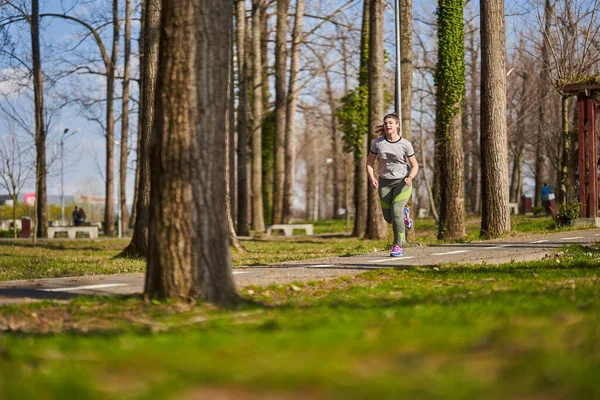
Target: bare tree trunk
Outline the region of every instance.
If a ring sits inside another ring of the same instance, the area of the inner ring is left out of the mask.
[[[352,236],[361,238],[365,236],[367,229],[368,207],[368,187],[367,176],[365,172],[365,167],[367,159],[369,135],[368,132],[360,132],[362,138],[362,142],[360,146],[361,151],[359,156],[355,155],[354,171],[355,187],[354,197],[355,213],[355,222]],[[371,0],[364,0],[363,7],[363,20],[361,32],[361,56],[359,68],[359,87],[368,85],[368,62],[369,54],[368,45],[370,25],[370,16]]]
[[[401,75],[401,103],[402,129],[403,137],[410,141],[412,137],[412,131],[411,127],[412,117],[412,99],[413,87],[412,83],[413,75],[413,63],[412,36],[413,32],[412,19],[412,0],[400,0],[400,19],[401,23],[400,27]],[[412,242],[415,240],[417,227],[413,225],[413,229],[406,229],[406,242]],[[413,207],[412,195],[408,201],[407,206]]]
[[[145,293],[146,297],[172,298],[186,300],[200,295],[196,267],[200,257],[198,224],[202,222],[197,218],[196,209],[194,183],[199,181],[195,168],[197,132],[195,118],[197,114],[196,69],[196,8],[192,0],[173,2],[163,0],[162,10],[158,75],[156,90],[156,110],[152,134],[151,165],[151,204],[149,237],[150,241]]]
[[[232,241],[237,239],[234,222],[236,219],[236,204],[237,200],[236,185],[237,180],[236,173],[236,136],[235,93],[235,46],[234,18],[230,24],[231,28],[230,34],[232,41],[229,50],[230,63],[229,67],[228,98],[228,140],[228,171],[227,175],[228,181],[227,195],[228,205],[228,222],[230,226],[230,237],[232,233],[235,238],[231,237]],[[232,14],[235,15],[235,7]]]
[[[298,93],[297,87],[300,56],[300,45],[302,41],[304,5],[304,0],[296,0],[295,22],[292,36],[291,59],[287,106],[286,119],[285,146],[285,171],[284,188],[283,211],[283,223],[290,223],[292,216],[295,179],[295,167],[296,159],[295,155],[296,125],[296,112]]]
[[[262,0],[254,0],[252,11],[252,42],[253,80],[252,129],[251,140],[252,138],[252,230],[260,232],[264,232],[265,228],[264,221],[262,183],[262,136],[263,106],[263,81],[261,49],[261,16]]]
[[[248,113],[247,109],[248,103],[248,56],[246,50],[246,34],[247,30],[245,0],[237,0],[237,51],[239,86],[238,113],[238,123],[237,127],[238,135],[238,161],[237,165],[238,177],[238,202],[237,225],[238,234],[242,236],[249,236],[248,223],[248,182],[247,159],[247,145]]]
[[[196,166],[197,178],[194,182],[194,193],[198,225],[198,263],[200,268],[202,298],[207,301],[227,306],[239,301],[233,278],[227,221],[227,214],[226,182],[226,170],[219,165],[222,161],[219,151],[226,147],[226,136],[228,122],[227,113],[229,104],[228,85],[234,83],[227,78],[228,65],[232,68],[229,49],[232,45],[233,0],[200,0],[199,17],[196,26],[197,47],[196,60],[198,72],[196,79],[197,85],[198,113],[196,121],[197,138],[196,149],[200,156]]]
[[[132,202],[132,210],[129,222],[129,226],[135,226],[137,215],[137,203],[140,178],[140,155],[142,124],[142,115],[141,108],[143,93],[143,76],[144,54],[145,48],[144,44],[145,22],[145,11],[147,7],[146,2],[149,0],[141,0],[140,5],[140,28],[138,40],[138,47],[139,76],[138,81],[139,105],[137,125],[137,135],[136,158],[136,171],[133,197]]]
[[[233,22],[229,25],[231,29],[230,36],[232,39],[229,49],[229,70],[227,86],[228,85],[226,138],[226,167],[227,169],[225,174],[227,181],[226,187],[227,221],[229,236],[229,243],[239,251],[245,251],[238,238],[235,231],[234,221],[235,217],[235,201],[232,200],[235,190],[235,173],[231,173],[235,170],[235,164],[234,160],[235,156],[235,95],[234,84],[235,80],[234,71],[234,46],[233,40],[234,36],[233,27]]]
[[[154,120],[156,87],[158,64],[160,34],[161,0],[146,0],[144,12],[144,58],[141,66],[142,82],[142,87],[140,103],[141,107],[140,111],[142,124],[141,129],[138,133],[139,137],[138,154],[139,184],[137,190],[136,213],[137,215],[131,242],[119,256],[126,257],[148,257],[151,179],[150,152],[150,142]],[[148,279],[159,279],[156,277],[149,277],[149,273],[154,271],[149,271],[146,278],[148,283]]]
[[[332,206],[334,219],[338,218],[337,210],[340,208],[340,199],[343,193],[341,176],[344,167],[343,162],[343,154],[342,150],[341,137],[338,131],[337,115],[336,114],[337,105],[335,100],[332,80],[330,76],[330,71],[326,68],[325,61],[321,58],[321,64],[324,71],[325,84],[325,91],[330,112],[330,120],[328,126],[330,131],[332,147],[333,169],[333,181],[327,180],[327,182],[331,182],[330,186],[333,199]]]
[[[510,231],[510,218],[508,208],[508,168],[506,112],[506,59],[504,9],[504,0],[499,0],[480,1],[481,14],[482,71],[481,78],[481,148],[482,192],[482,214],[481,235],[490,238],[499,237]]]
[[[47,237],[48,218],[47,209],[47,185],[46,181],[47,177],[46,162],[46,130],[44,124],[43,79],[39,37],[39,0],[31,0],[32,12],[30,24],[32,52],[32,72],[34,91],[35,117],[35,137],[36,159],[36,220],[34,236],[39,237]]]
[[[465,176],[465,209],[469,212],[476,214],[479,213],[479,172],[480,168],[478,139],[480,126],[477,106],[478,102],[479,76],[478,64],[479,54],[479,43],[476,39],[476,28],[467,24],[468,34],[468,51],[470,55],[468,68],[470,80],[463,109],[463,141],[465,144],[464,152],[466,157],[464,164]]]
[[[559,200],[562,204],[567,202],[567,194],[569,187],[569,177],[568,173],[570,140],[569,139],[568,118],[569,108],[568,95],[563,94],[562,97],[562,147],[560,182]]]
[[[114,147],[115,143],[114,130],[114,93],[115,77],[118,55],[119,33],[119,23],[118,0],[113,0],[112,12],[113,16],[113,27],[112,50],[111,57],[107,67],[106,108],[106,194],[104,224],[104,232],[106,236],[114,236]]]
[[[430,207],[430,209],[437,224],[439,221],[439,216],[437,210],[435,199],[433,194],[432,187],[427,174],[427,169],[428,165],[427,160],[425,153],[425,143],[424,134],[425,130],[423,124],[423,117],[424,113],[420,113],[419,122],[420,143],[421,155],[421,159],[422,165],[419,169],[422,173],[426,188]],[[425,109],[424,108],[423,99],[421,96],[420,103],[421,110]]]
[[[524,158],[526,134],[527,130],[525,123],[528,104],[527,93],[530,84],[529,79],[529,74],[523,71],[522,75],[523,83],[522,81],[521,93],[519,101],[519,107],[517,117],[517,133],[514,144],[513,165],[510,186],[510,202],[514,203],[518,203],[521,197],[523,186],[523,162]]]
[[[208,301],[227,306],[239,301],[232,276],[227,216],[227,169],[222,167],[221,151],[227,146],[228,112],[229,94],[228,90],[233,2],[220,0],[183,1],[175,3],[164,0],[163,11],[155,123],[153,132],[152,167],[152,189],[149,269],[158,269],[157,279],[148,281],[146,296],[168,297],[178,299],[201,298]]]
[[[545,105],[548,104],[548,80],[550,79],[548,70],[549,64],[548,44],[546,40],[542,40],[542,64],[540,74],[540,100],[538,108],[538,116],[536,146],[535,155],[536,153],[535,166],[535,207],[542,207],[541,189],[545,179],[548,179],[545,172],[545,149],[546,117]],[[544,20],[543,37],[550,37],[550,27],[553,10],[550,0],[545,0],[544,7]]]
[[[383,19],[385,4],[384,0],[373,0],[371,3],[370,15],[369,46],[369,59],[368,63],[369,79],[369,142],[375,140],[375,126],[383,124],[383,113],[384,101],[383,97],[384,75],[384,71],[383,26]],[[369,185],[368,198],[368,212],[366,237],[370,239],[387,239],[388,227],[383,217],[380,207],[379,197],[376,189]]]
[[[274,170],[273,205],[273,223],[283,223],[283,198],[285,174],[285,140],[286,118],[286,86],[287,36],[289,0],[277,0],[277,26],[275,56],[275,88],[276,92],[275,105],[275,144]]]
[[[122,121],[120,156],[120,187],[121,227],[123,233],[128,232],[129,222],[129,213],[126,198],[126,187],[127,165],[129,150],[128,144],[129,136],[129,86],[130,80],[131,30],[131,0],[125,0],[125,22],[124,45],[124,63],[122,105]]]

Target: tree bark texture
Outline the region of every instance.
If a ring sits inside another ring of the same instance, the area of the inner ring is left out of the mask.
[[[289,0],[277,0],[277,24],[275,56],[275,89],[276,93],[275,102],[275,124],[274,175],[273,200],[273,223],[283,223],[283,207],[285,171],[285,140],[286,118],[286,100],[287,96],[286,92],[287,70],[287,41]]]
[[[129,213],[126,198],[126,182],[129,148],[128,144],[129,138],[129,98],[131,42],[131,0],[125,0],[125,19],[124,42],[124,61],[123,82],[122,101],[121,134],[120,157],[120,167],[119,171],[120,189],[121,227],[123,233],[128,232],[129,222]]]
[[[236,0],[237,31],[236,29],[237,37],[238,83],[239,89],[237,135],[238,133],[237,162],[237,186],[238,190],[237,203],[238,207],[237,218],[237,231],[238,235],[245,236],[249,236],[248,223],[248,180],[247,157],[248,105],[248,58],[246,50],[246,30],[247,32],[245,0]]]
[[[39,36],[39,24],[40,20],[39,11],[39,0],[32,0],[32,13],[30,23],[32,54],[32,74],[34,90],[35,120],[35,137],[36,159],[36,209],[35,234],[38,237],[47,237],[48,216],[47,205],[47,182],[46,155],[46,134],[44,114],[43,87],[43,78]]]
[[[252,127],[251,137],[252,143],[252,230],[259,232],[264,232],[265,228],[264,221],[262,183],[262,134],[263,108],[263,82],[261,48],[261,0],[254,0],[252,11],[252,52],[253,74],[253,80]]]
[[[508,165],[506,111],[506,59],[504,9],[504,0],[499,0],[481,1],[481,37],[482,51],[481,98],[481,146],[482,214],[481,235],[490,238],[499,237],[510,231],[510,219],[508,207]]]
[[[106,236],[113,236],[114,234],[114,150],[115,143],[114,128],[114,92],[116,68],[118,59],[118,53],[120,22],[118,8],[118,0],[113,0],[112,13],[113,19],[112,23],[113,31],[111,57],[106,68],[107,75],[106,100],[106,194],[104,224],[104,231]]]
[[[142,123],[143,125],[141,108],[143,93],[143,82],[144,48],[145,20],[145,13],[147,0],[141,0],[140,5],[140,27],[138,39],[138,50],[139,76],[137,81],[139,97],[139,106],[137,122],[137,132],[136,139],[137,143],[136,150],[136,165],[134,191],[132,201],[132,211],[130,215],[129,226],[135,226],[137,214],[137,204],[140,176],[140,170],[139,153],[141,145],[141,141]]]
[[[367,229],[368,207],[368,185],[367,176],[365,169],[369,147],[369,133],[365,131],[362,135],[361,149],[360,154],[355,154],[354,161],[354,181],[355,190],[354,195],[355,221],[352,236],[361,238],[365,236]],[[361,50],[359,70],[359,86],[364,86],[368,85],[368,66],[369,52],[368,50],[371,0],[364,0],[363,7],[363,20],[361,32]]]
[[[229,98],[229,68],[231,61],[230,55],[233,15],[233,0],[200,0],[199,15],[196,26],[196,39],[197,47],[195,63],[197,68],[196,87],[197,111],[195,130],[197,134],[194,153],[200,156],[195,161],[195,175],[193,183],[193,190],[196,219],[196,234],[198,241],[195,245],[199,260],[194,260],[198,267],[202,296],[204,300],[223,305],[227,305],[237,302],[238,296],[233,279],[229,243],[229,232],[227,214],[227,169],[221,167],[223,150],[227,145],[228,120]]]
[[[290,59],[290,70],[286,116],[285,149],[285,170],[284,187],[283,210],[283,223],[290,223],[292,217],[295,180],[295,165],[296,161],[295,152],[296,128],[296,113],[298,94],[298,77],[300,58],[300,48],[303,38],[303,30],[304,0],[296,0],[295,21],[292,36],[292,41]]]
[[[441,0],[438,6],[438,60],[435,79],[437,88],[436,97],[436,152],[439,157],[436,159],[439,182],[439,191],[440,201],[439,212],[438,237],[442,239],[460,239],[466,236],[464,218],[464,181],[463,176],[464,160],[462,136],[462,103],[464,99],[465,84],[464,71],[464,44],[463,7],[462,0]]]
[[[541,53],[542,63],[540,74],[540,99],[538,107],[538,116],[536,145],[535,156],[535,207],[542,207],[541,190],[543,183],[548,179],[545,160],[546,142],[545,138],[547,126],[546,118],[546,105],[549,103],[547,98],[549,94],[548,86],[550,78],[549,70],[549,63],[548,44],[547,40],[543,40]],[[544,27],[542,33],[543,37],[550,37],[551,20],[553,11],[551,0],[545,0],[544,7]]]
[[[563,203],[563,204],[567,202],[567,195],[569,188],[569,173],[568,169],[569,163],[570,143],[568,123],[569,105],[568,96],[563,94],[561,100],[562,110],[561,108],[562,116],[562,150],[560,174],[560,181],[559,202]]]
[[[383,97],[384,75],[383,23],[383,19],[385,4],[384,0],[372,0],[370,9],[369,50],[368,70],[369,76],[369,143],[376,139],[375,126],[383,124],[383,115],[384,101]],[[379,197],[376,189],[369,185],[368,196],[368,212],[366,237],[370,239],[387,239],[388,227],[384,219],[381,211]],[[362,175],[366,174],[363,170]]]
[[[177,3],[163,0],[162,9],[158,75],[156,90],[156,110],[151,142],[151,203],[149,237],[150,241],[145,295],[149,297],[184,299],[194,298],[200,294],[196,287],[198,271],[194,271],[195,264],[199,263],[198,240],[198,221],[194,199],[194,181],[198,180],[195,163],[197,146],[196,116],[197,96],[195,63],[196,59],[196,9],[193,0],[183,0]]]
[[[137,200],[135,205],[137,214],[131,242],[120,255],[126,257],[148,257],[151,177],[150,154],[150,145],[155,113],[155,105],[160,35],[161,9],[161,0],[146,0],[144,12],[144,57],[141,65],[142,87],[140,103],[141,107],[140,111],[142,124],[139,132],[138,151],[139,184],[136,191],[137,195]],[[146,279],[158,279],[149,275],[151,271],[147,271]]]
[[[413,35],[412,12],[412,0],[400,0],[400,19],[401,23],[400,28],[401,74],[401,118],[403,137],[410,141],[412,137],[412,132],[411,125],[412,120],[413,66],[412,33]],[[406,229],[406,238],[407,242],[411,242],[415,240],[417,227],[415,225],[412,229]],[[407,204],[412,210],[413,206],[412,196],[408,200]]]

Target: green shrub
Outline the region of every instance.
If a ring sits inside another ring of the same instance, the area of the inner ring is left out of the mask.
[[[580,211],[580,205],[578,202],[570,204],[565,203],[559,205],[557,210],[553,217],[554,224],[556,228],[571,226],[573,225],[575,219],[579,217]]]

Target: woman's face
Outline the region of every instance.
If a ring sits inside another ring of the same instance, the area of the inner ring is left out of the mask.
[[[394,118],[388,118],[384,120],[384,126],[386,135],[387,134],[392,134],[398,132],[398,128],[399,124]]]

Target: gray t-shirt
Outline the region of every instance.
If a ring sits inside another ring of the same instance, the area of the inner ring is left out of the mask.
[[[386,179],[401,179],[406,177],[410,172],[410,166],[408,163],[408,157],[415,155],[413,145],[408,140],[401,138],[397,141],[393,142],[389,142],[384,135],[373,141],[370,151],[377,155],[379,176]]]

